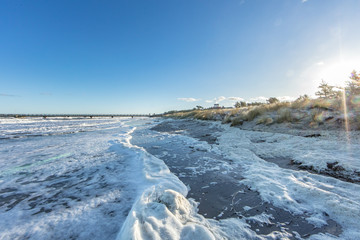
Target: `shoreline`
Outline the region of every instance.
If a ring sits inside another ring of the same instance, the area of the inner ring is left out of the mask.
[[[321,227],[316,227],[305,220],[310,216],[298,214],[293,214],[286,210],[275,206],[269,202],[263,201],[258,192],[241,183],[244,178],[241,173],[245,170],[230,159],[197,146],[189,146],[173,143],[169,146],[158,143],[155,147],[149,143],[139,145],[145,148],[149,153],[163,160],[172,172],[189,188],[188,198],[192,198],[199,203],[198,208],[200,214],[207,218],[218,220],[236,217],[237,218],[244,219],[253,231],[263,236],[270,234],[275,231],[291,235],[293,231],[297,232],[301,237],[307,237],[314,234],[321,233],[328,233],[338,237],[342,231],[342,227],[332,219],[327,217],[327,224]],[[217,135],[223,130],[211,122],[207,122],[187,119],[185,120],[179,120],[165,121],[158,124],[150,130],[161,133],[172,134],[191,137],[204,142],[211,146],[216,146]],[[258,221],[260,216],[265,217],[270,217],[267,222]],[[289,238],[295,240],[295,236]]]

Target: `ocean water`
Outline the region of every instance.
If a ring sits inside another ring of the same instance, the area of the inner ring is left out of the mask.
[[[243,169],[241,183],[259,193],[262,200],[296,215],[306,214],[305,220],[315,227],[323,227],[330,218],[341,225],[342,232],[339,237],[326,233],[311,235],[309,239],[360,239],[360,184],[343,181],[335,178],[291,169],[285,169],[267,161],[266,157],[290,158],[308,162],[320,167],[335,157],[344,163],[353,163],[349,171],[358,171],[359,144],[354,142],[350,148],[338,142],[303,138],[289,135],[246,131],[211,122],[223,131],[217,133],[217,144],[210,144],[185,134],[152,131],[151,127],[161,122],[172,121],[146,118],[97,118],[93,119],[67,118],[27,118],[23,119],[0,119],[0,239],[186,239],[301,239],[298,233],[284,230],[264,234],[250,229],[249,221],[256,221],[260,224],[275,224],[272,216],[264,212],[252,217],[236,217],[218,220],[206,218],[198,213],[198,203],[187,197],[189,190],[161,159],[165,156],[180,160],[177,156],[183,154],[193,154],[181,150],[180,146],[195,152],[203,162],[190,168],[192,177],[200,176],[208,170],[227,169],[218,173],[227,175]],[[150,155],[139,143],[156,150],[159,154]],[[159,146],[176,147],[180,150],[171,153],[166,151]],[[209,158],[211,154],[223,157],[213,161]],[[251,207],[245,207],[244,212],[251,211]],[[213,183],[203,183],[206,188]]]
[[[115,239],[136,198],[141,192],[145,184],[142,159],[134,148],[125,145],[130,133],[136,126],[148,123],[148,119],[106,118],[92,119],[53,119],[29,118],[27,119],[0,119],[0,239]]]

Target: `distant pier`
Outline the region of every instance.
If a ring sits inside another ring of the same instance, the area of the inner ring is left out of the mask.
[[[130,118],[139,117],[159,117],[163,115],[161,114],[0,114],[0,118],[16,118],[37,117],[41,117],[45,119],[48,118],[56,117],[71,118],[89,118],[106,117],[110,118],[119,117],[132,117]]]

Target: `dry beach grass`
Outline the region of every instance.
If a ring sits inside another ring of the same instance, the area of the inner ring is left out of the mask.
[[[353,99],[347,99],[346,106],[342,98],[327,99],[323,98],[313,99],[304,99],[291,102],[280,102],[269,104],[264,104],[257,106],[251,106],[232,109],[210,109],[181,111],[168,113],[163,116],[167,117],[180,119],[189,118],[203,120],[212,120],[221,121],[224,123],[230,123],[232,127],[242,125],[246,122],[251,122],[257,125],[262,125],[269,126],[275,124],[287,123],[288,127],[308,129],[320,128],[321,129],[332,129],[337,130],[344,129],[347,122],[350,130],[360,130],[360,104],[356,100],[360,97],[356,95]]]

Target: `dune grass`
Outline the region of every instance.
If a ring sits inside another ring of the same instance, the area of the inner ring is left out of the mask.
[[[265,116],[261,116],[257,121],[256,124],[261,124],[270,125],[274,123],[274,122],[273,118],[267,115],[263,115]]]
[[[277,123],[289,122],[292,123],[290,122],[295,122],[297,120],[290,110],[290,109],[286,107],[287,108],[283,108],[278,110],[278,114],[276,120]]]
[[[241,125],[245,122],[255,121],[256,124],[270,125],[276,123],[296,123],[303,122],[312,127],[321,125],[330,120],[336,116],[340,118],[344,111],[343,106],[343,101],[341,98],[327,99],[322,98],[312,99],[302,99],[291,102],[278,102],[270,104],[263,104],[255,106],[250,106],[232,109],[214,109],[192,110],[176,112],[164,115],[165,117],[178,118],[190,118],[204,120],[219,120],[223,123],[229,123],[233,126]],[[351,124],[360,130],[360,98],[350,101],[349,99],[347,103],[349,109],[355,109],[355,116],[351,118]]]

